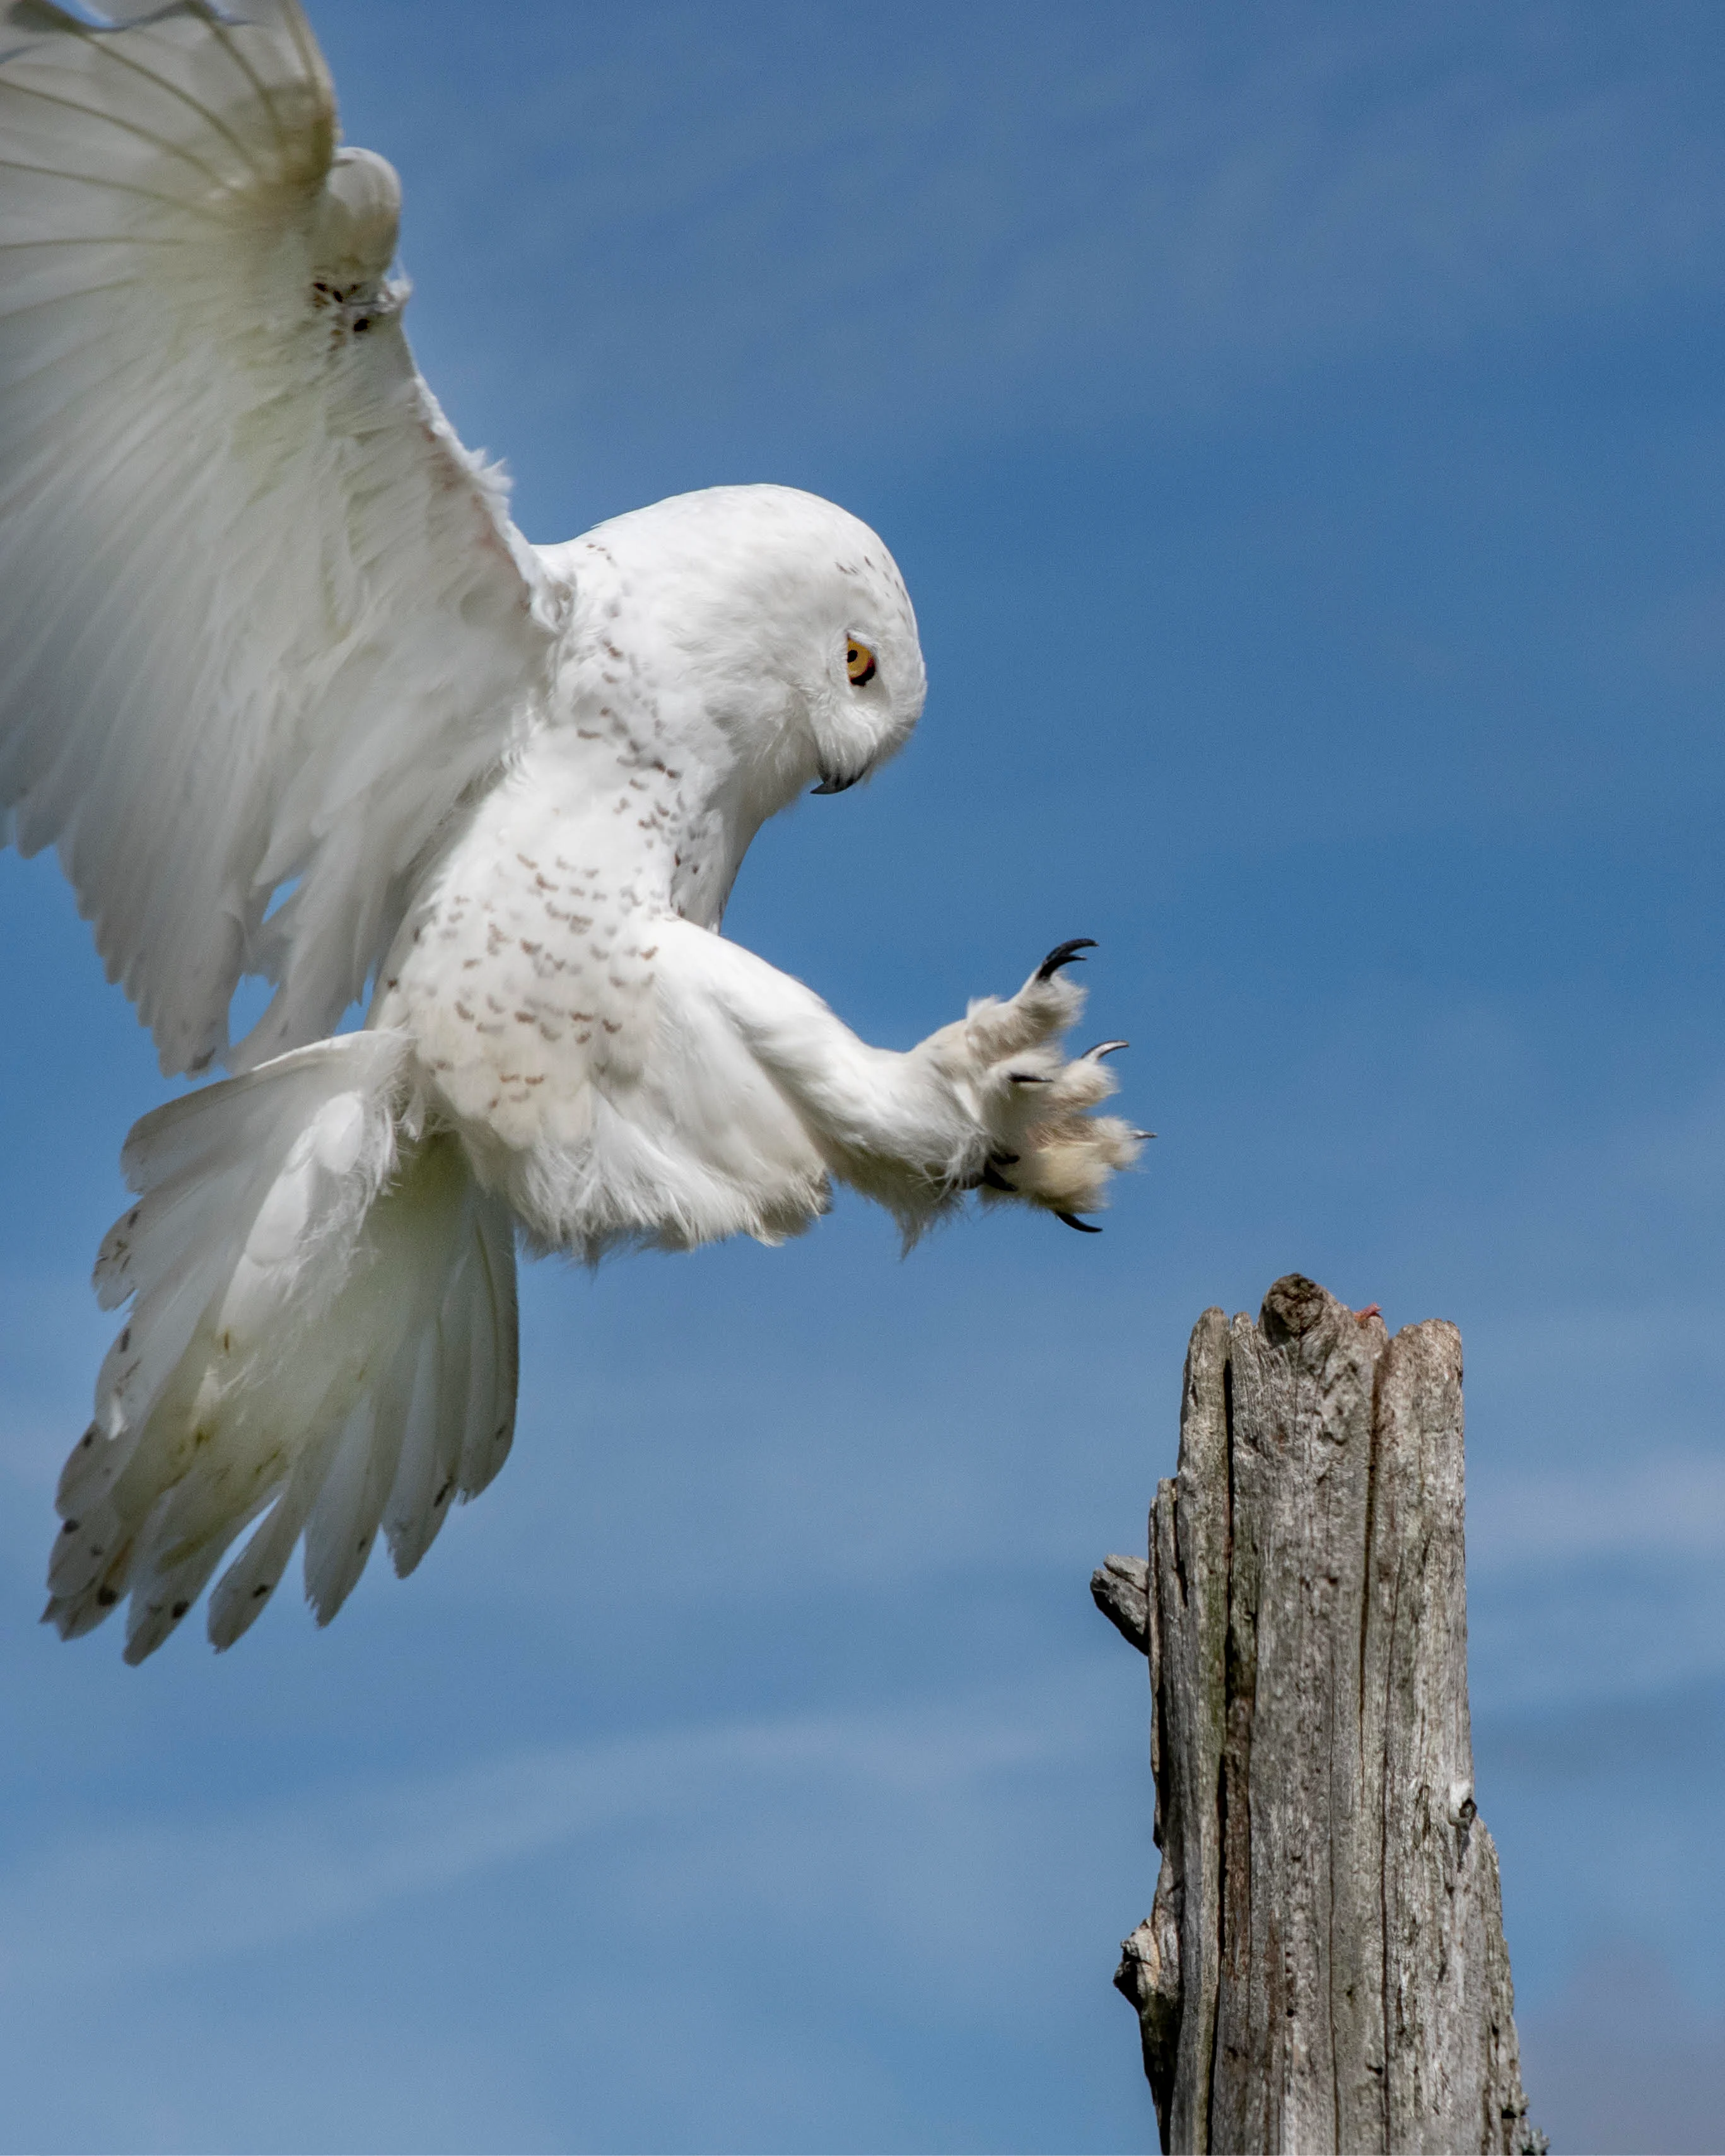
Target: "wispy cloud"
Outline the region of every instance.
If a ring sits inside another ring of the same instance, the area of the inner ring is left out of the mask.
[[[1717,287],[1725,218],[1725,156],[1710,119],[1717,40],[1682,9],[1602,20],[1558,8],[1394,14],[1352,8],[1244,10],[1228,31],[1188,10],[998,11],[764,8],[740,22],[698,8],[566,27],[525,13],[516,40],[486,33],[483,79],[463,83],[459,125],[435,82],[353,85],[409,172],[410,253],[428,271],[421,316],[474,368],[507,367],[511,403],[577,395],[594,417],[663,407],[670,382],[687,409],[843,410],[854,424],[949,428],[957,411],[1008,423],[1082,424],[1154,398],[1212,398],[1219,384],[1393,347],[1449,347],[1476,334]],[[490,285],[511,292],[511,336],[488,346],[462,326],[461,250],[484,244]],[[850,95],[833,54],[867,51]],[[507,128],[507,166],[489,146]]]
[[[1469,1557],[1476,1567],[1518,1569],[1532,1564],[1560,1564],[1604,1557],[1687,1560],[1725,1558],[1725,1456],[1699,1454],[1645,1456],[1626,1447],[1621,1462],[1572,1472],[1495,1475],[1472,1492],[1469,1517]]]
[[[389,1902],[445,1892],[473,1876],[634,1824],[662,1832],[715,1815],[730,1821],[784,1809],[963,1801],[968,1789],[1073,1748],[1081,1724],[1069,1687],[1030,1702],[996,1698],[893,1714],[745,1721],[513,1753],[440,1776],[318,1789],[227,1815],[142,1824],[49,1844],[0,1873],[0,1991],[92,1984],[256,1949],[344,1925]]]

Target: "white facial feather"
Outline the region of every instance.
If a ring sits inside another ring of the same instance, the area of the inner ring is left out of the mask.
[[[742,846],[761,823],[817,778],[854,782],[876,769],[906,741],[922,709],[927,685],[913,609],[896,564],[875,533],[835,505],[792,489],[765,485],[715,489],[671,499],[605,523],[566,548],[550,552],[583,598],[571,649],[580,650],[583,628],[602,653],[623,644],[639,686],[639,703],[663,704],[665,722],[711,772],[733,782],[724,797],[743,828]],[[846,677],[845,653],[850,637],[865,643],[876,661],[874,677],[859,685]]]

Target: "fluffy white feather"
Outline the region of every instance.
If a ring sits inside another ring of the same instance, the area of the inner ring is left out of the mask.
[[[103,1245],[96,1291],[131,1308],[98,1380],[95,1420],[64,1471],[48,1616],[71,1636],[128,1598],[127,1657],[158,1646],[255,1522],[209,1600],[211,1638],[231,1645],[268,1602],[302,1539],[307,1596],[326,1622],[352,1589],[381,1531],[403,1573],[507,1452],[516,1398],[514,1242],[580,1253],[798,1233],[843,1179],[891,1209],[911,1240],[973,1190],[1068,1217],[1097,1206],[1137,1135],[1094,1110],[1112,1087],[1098,1052],[1068,1062],[1058,1045],[1081,1005],[1064,946],[1008,1001],[988,1000],[904,1055],[864,1044],[813,993],[721,937],[724,905],[754,832],[802,791],[839,792],[893,755],[921,714],[925,678],[913,610],[887,549],[845,511],[788,488],[718,488],[634,511],[560,547],[531,549],[508,521],[500,480],[454,439],[407,351],[393,255],[398,191],[381,158],[339,147],[323,64],[294,0],[123,3],[102,19],[42,0],[6,0],[0,28],[0,809],[25,849],[56,843],[105,955],[177,1070],[223,1055],[242,1073],[144,1119],[123,1156],[138,1202]],[[229,1052],[226,1014],[242,972],[279,983],[264,1019]],[[367,1030],[319,1040],[370,985]]]
[[[304,1527],[307,1596],[326,1622],[356,1584],[385,1514],[398,1570],[410,1570],[437,1532],[452,1497],[474,1495],[502,1464],[512,1430],[516,1362],[512,1237],[507,1213],[476,1188],[457,1141],[403,1124],[412,1050],[403,1037],[371,1030],[313,1046],[177,1101],[139,1124],[123,1158],[139,1200],[108,1235],[97,1268],[105,1297],[131,1293],[134,1307],[99,1380],[96,1418],[68,1462],[57,1497],[64,1522],[51,1563],[49,1617],[67,1637],[86,1630],[129,1593],[128,1659],[142,1659],[183,1615],[234,1538],[267,1506],[275,1507],[213,1604],[211,1636],[224,1646],[247,1628],[275,1589]]]
[[[155,1033],[165,1070],[198,1070],[226,1050],[228,999],[243,971],[282,983],[240,1062],[325,1034],[363,987],[399,912],[404,877],[464,787],[497,762],[542,689],[562,596],[508,520],[501,478],[459,446],[414,367],[400,326],[406,285],[391,279],[398,189],[383,160],[337,148],[333,98],[316,44],[291,0],[259,0],[239,14],[198,5],[116,8],[108,33],[40,0],[13,0],[0,37],[0,800],[25,851],[57,843],[105,958]],[[295,878],[299,886],[265,924],[272,896]]]

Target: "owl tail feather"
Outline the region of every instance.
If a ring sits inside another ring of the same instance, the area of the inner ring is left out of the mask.
[[[137,1202],[105,1239],[94,1278],[103,1306],[132,1305],[98,1378],[95,1419],[64,1469],[45,1618],[69,1639],[92,1629],[129,1594],[126,1660],[142,1661],[183,1618],[239,1533],[264,1517],[209,1600],[208,1635],[218,1650],[238,1640],[270,1600],[303,1532],[305,1592],[321,1624],[331,1619],[362,1573],[381,1525],[401,1575],[417,1565],[455,1499],[475,1495],[503,1464],[512,1435],[516,1372],[515,1268],[511,1216],[476,1184],[454,1137],[413,1128],[403,1036],[369,1030],[311,1045],[170,1104],[136,1125],[121,1159]]]

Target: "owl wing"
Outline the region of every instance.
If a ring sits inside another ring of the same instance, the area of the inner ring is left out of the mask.
[[[540,692],[565,594],[508,518],[503,478],[458,441],[415,367],[400,321],[407,286],[390,279],[399,193],[392,169],[367,152],[338,149],[335,100],[323,61],[295,0],[248,0],[243,13],[208,0],[109,0],[105,14],[41,0],[7,0],[0,9],[0,829],[27,852],[56,844],[104,958],[154,1033],[164,1070],[195,1070],[223,1056],[240,1068],[331,1031],[388,947],[417,862],[462,795],[506,750]],[[278,984],[266,1014],[238,1049],[228,1048],[228,1005],[244,973]]]

